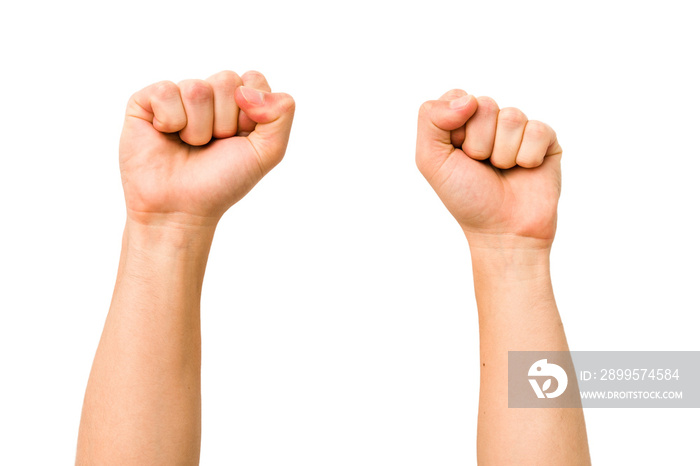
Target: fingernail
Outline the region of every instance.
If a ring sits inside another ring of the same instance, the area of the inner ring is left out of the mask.
[[[453,109],[457,109],[466,107],[469,102],[473,97],[472,95],[466,95],[461,97],[460,97],[451,101],[450,102],[449,106]]]
[[[264,103],[265,97],[264,93],[255,89],[243,86],[241,86],[240,89],[242,94],[246,101],[254,105],[263,105]]]

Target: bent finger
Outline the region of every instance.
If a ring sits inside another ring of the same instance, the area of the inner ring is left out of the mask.
[[[135,93],[130,99],[127,105],[126,118],[137,118],[151,123],[156,130],[165,133],[171,133],[178,132],[186,126],[187,119],[179,88],[176,84],[170,81],[163,81],[150,85]]]
[[[251,70],[244,73],[241,77],[243,85],[244,86],[268,93],[271,92],[271,88],[265,76],[260,72],[253,70]],[[257,123],[251,119],[242,109],[239,113],[238,124],[238,130],[242,135],[246,135],[254,130]]]
[[[238,123],[239,109],[234,96],[236,88],[242,85],[242,79],[236,72],[226,70],[215,74],[206,80],[212,88],[213,92],[214,105],[213,126],[212,134],[214,138],[227,138],[236,135],[238,128]]]
[[[428,101],[421,105],[419,112],[418,121],[416,151],[416,163],[420,171],[426,176],[435,171],[454,150],[451,132],[463,126],[475,112],[477,108],[476,97],[466,94],[453,100],[447,101],[440,100]]]
[[[507,169],[515,166],[518,152],[523,136],[527,121],[525,114],[517,108],[509,107],[499,111],[493,150],[490,159],[492,165],[498,168]]]
[[[527,122],[521,145],[516,158],[517,165],[527,168],[532,168],[540,166],[543,162],[548,150],[556,141],[556,135],[553,129],[548,125],[540,121],[532,120]]]
[[[205,81],[201,80],[186,80],[179,83],[180,90],[185,111],[187,115],[187,124],[180,132],[180,138],[188,144],[196,146],[207,144],[211,140],[212,134],[214,114],[213,101],[213,91],[211,85]]]
[[[477,160],[483,160],[487,159],[491,156],[494,146],[499,110],[498,104],[490,97],[482,96],[477,98],[478,107],[476,112],[465,125],[465,137],[462,146],[463,151],[470,157]]]

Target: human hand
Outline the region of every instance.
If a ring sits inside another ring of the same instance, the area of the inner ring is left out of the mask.
[[[227,209],[243,197],[268,172],[281,161],[285,152],[295,109],[295,102],[288,94],[272,92],[264,76],[251,70],[240,77],[232,71],[222,71],[205,80],[186,80],[176,84],[164,81],[151,85],[134,94],[129,101],[120,142],[120,166],[128,219],[146,225],[165,225],[214,226]]]
[[[515,248],[524,243],[529,247],[550,247],[555,234],[557,207],[561,185],[560,161],[562,150],[551,127],[539,121],[529,121],[523,112],[515,108],[500,109],[493,99],[486,97],[475,98],[462,90],[452,90],[443,95],[439,100],[424,102],[419,113],[416,159],[417,166],[463,229],[472,247],[509,244]]]

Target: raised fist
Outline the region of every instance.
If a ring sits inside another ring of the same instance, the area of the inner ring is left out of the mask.
[[[179,83],[164,81],[149,86],[134,94],[129,101],[120,142],[120,166],[128,218],[144,224],[161,224],[171,222],[196,225],[215,225],[226,210],[245,195],[265,174],[281,161],[285,152],[294,114],[295,102],[288,94],[272,92],[264,76],[252,70],[240,76],[231,71],[222,71],[205,80],[186,80]]]
[[[476,243],[502,242],[505,237],[510,241],[525,238],[533,239],[543,245],[551,245],[556,229],[556,214],[561,185],[560,162],[562,150],[551,127],[539,121],[529,121],[523,112],[515,108],[499,108],[495,101],[487,97],[476,98],[462,90],[451,90],[438,100],[425,102],[419,111],[416,157],[417,166],[463,229],[471,244]]]

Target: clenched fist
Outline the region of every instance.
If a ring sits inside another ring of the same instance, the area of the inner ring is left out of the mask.
[[[499,108],[495,101],[487,97],[476,98],[461,90],[451,90],[438,100],[425,102],[419,112],[416,158],[417,166],[463,229],[472,246],[490,243],[523,239],[543,245],[551,245],[556,229],[556,215],[561,183],[560,164],[562,150],[551,127],[539,121],[529,121],[523,112],[515,108]]]
[[[281,161],[285,152],[294,114],[295,103],[290,95],[272,92],[263,74],[251,71],[240,76],[231,71],[223,71],[205,80],[187,80],[176,84],[166,81],[151,85],[134,94],[129,101],[120,142],[120,165],[128,218],[143,224],[183,223],[195,225],[215,225],[226,210],[245,195],[265,174]]]

